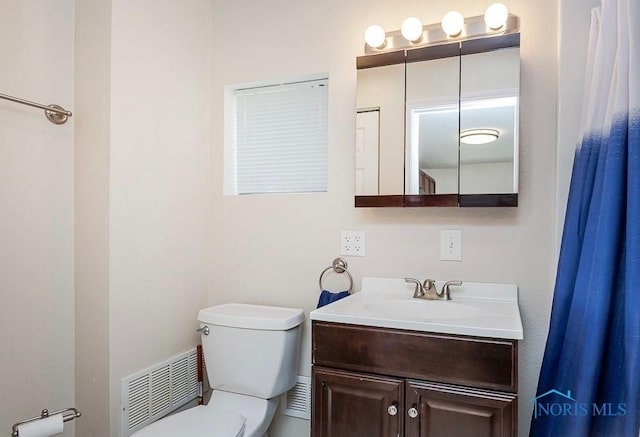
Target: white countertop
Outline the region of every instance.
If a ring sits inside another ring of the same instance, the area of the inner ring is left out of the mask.
[[[347,297],[315,310],[310,313],[311,320],[439,333],[443,333],[519,340],[523,339],[523,331],[518,302],[518,290],[517,285],[463,282],[462,287],[451,286],[451,301],[416,299],[412,298],[415,284],[405,283],[403,279],[365,277],[362,281],[362,290]],[[440,290],[444,281],[436,281],[437,288]]]

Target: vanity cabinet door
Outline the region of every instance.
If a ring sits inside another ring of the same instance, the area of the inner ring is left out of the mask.
[[[313,379],[312,437],[397,437],[403,435],[404,403],[404,380],[336,370],[313,366]]]
[[[517,398],[515,394],[497,392],[443,384],[413,381],[407,381],[406,410],[406,437],[507,437],[516,436],[517,406]],[[409,412],[412,407],[415,411]]]

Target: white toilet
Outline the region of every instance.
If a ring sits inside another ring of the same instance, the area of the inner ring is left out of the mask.
[[[206,406],[198,406],[160,420],[133,434],[132,437],[264,437],[278,405],[278,396],[286,392],[295,385],[300,349],[301,325],[304,319],[304,311],[297,309],[243,304],[225,304],[200,310],[198,316],[202,329],[202,342],[208,378],[213,391],[210,401]]]

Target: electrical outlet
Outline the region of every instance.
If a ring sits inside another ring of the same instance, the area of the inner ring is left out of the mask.
[[[462,261],[462,230],[441,230],[441,249],[440,260]]]
[[[348,256],[365,256],[365,233],[362,231],[341,231],[341,255]]]

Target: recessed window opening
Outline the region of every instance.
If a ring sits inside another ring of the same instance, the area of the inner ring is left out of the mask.
[[[233,121],[227,125],[234,133],[226,139],[232,143],[231,151],[228,146],[225,151],[232,154],[233,159],[226,159],[225,194],[297,193],[314,192],[327,192],[327,129],[328,78],[322,79],[252,87],[237,87],[231,90]]]

